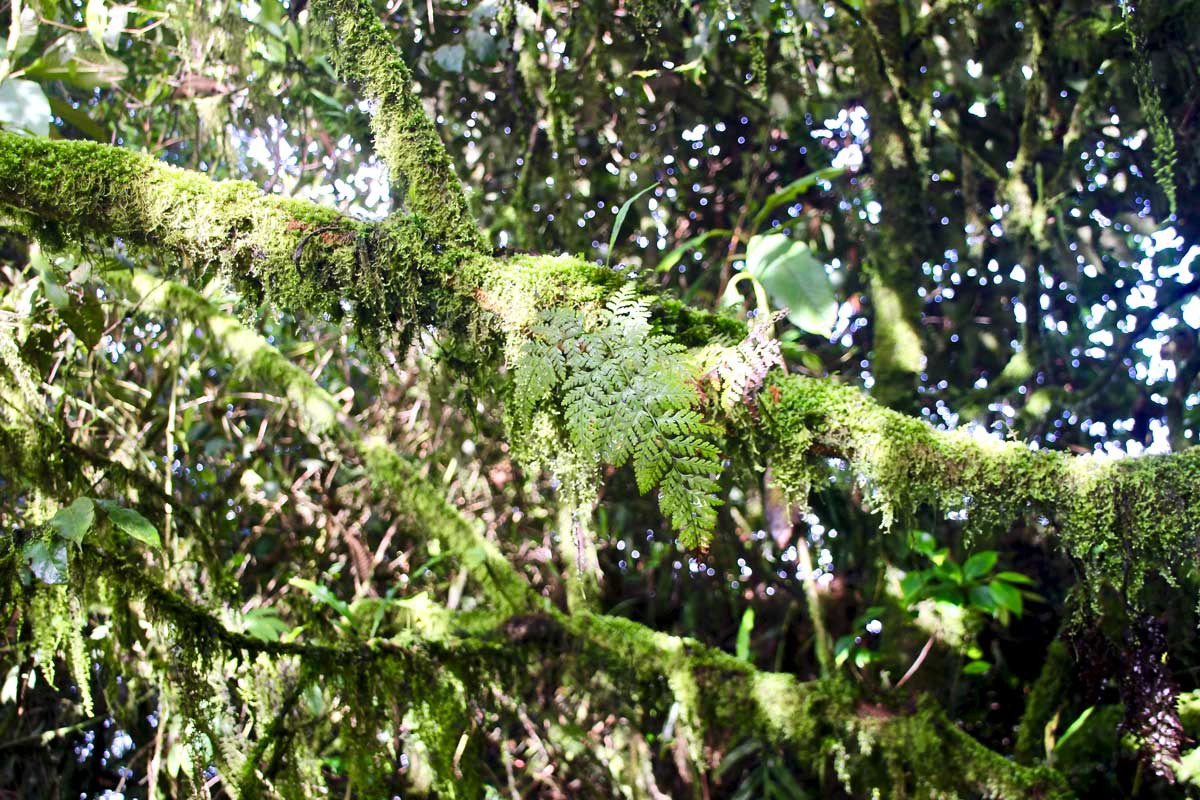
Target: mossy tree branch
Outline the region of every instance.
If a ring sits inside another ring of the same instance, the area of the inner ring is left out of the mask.
[[[407,205],[439,240],[484,252],[488,249],[471,213],[465,193],[437,131],[413,89],[414,81],[371,4],[363,0],[314,0],[310,11],[329,32],[333,47],[329,50],[335,64],[345,76],[361,84],[366,97],[373,105],[371,125],[377,150],[392,173],[393,180],[401,177],[408,181]]]
[[[822,460],[839,457],[867,482],[869,501],[882,513],[885,529],[922,507],[964,516],[968,531],[990,533],[1006,527],[1015,520],[1041,517],[1046,533],[1053,535],[1082,570],[1093,600],[1101,582],[1112,582],[1134,606],[1146,581],[1158,574],[1170,583],[1197,564],[1196,540],[1200,529],[1200,453],[1190,450],[1178,454],[1121,459],[1033,449],[1022,442],[1003,442],[961,431],[938,431],[919,420],[880,406],[855,389],[827,380],[778,375],[769,381],[763,404],[767,447],[773,448],[776,474],[783,485],[806,490]]]

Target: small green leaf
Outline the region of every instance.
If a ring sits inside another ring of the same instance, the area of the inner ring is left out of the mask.
[[[1014,584],[1034,585],[1036,582],[1031,578],[1021,573],[1009,571],[1002,571],[993,576],[998,580],[1002,580]]]
[[[271,608],[256,608],[244,613],[242,621],[243,629],[247,635],[265,641],[278,641],[283,634],[291,630],[291,626],[280,618],[275,610]]]
[[[839,167],[830,167],[815,172],[800,178],[788,184],[765,199],[761,207],[755,216],[752,223],[752,230],[758,230],[769,218],[772,211],[781,205],[788,203],[807,191],[820,180],[830,180],[843,174],[845,170]]]
[[[62,538],[77,544],[81,542],[94,523],[94,504],[88,497],[80,497],[70,505],[59,510],[49,522],[49,526],[55,529]]]
[[[1059,748],[1070,738],[1081,729],[1095,710],[1095,706],[1088,706],[1072,723],[1058,740],[1055,745],[1055,749]]]
[[[621,205],[615,218],[613,227],[609,242],[608,253],[606,261],[606,266],[610,265],[615,246],[625,219],[631,207],[638,199],[658,186],[657,181],[637,193]]]
[[[995,551],[980,551],[972,556],[963,564],[963,573],[966,580],[971,581],[977,580],[992,571],[997,563],[999,554]]]
[[[671,271],[687,252],[702,246],[709,240],[713,238],[733,235],[731,230],[724,229],[714,229],[687,239],[665,255],[656,267],[659,272]]]
[[[843,635],[836,640],[835,645],[835,662],[837,666],[841,666],[849,657],[854,649],[856,642],[856,637],[852,635]]]
[[[736,656],[739,660],[746,661],[751,661],[750,647],[752,634],[755,622],[755,613],[753,607],[747,607],[742,616],[737,636],[736,645]]]
[[[880,656],[875,652],[865,648],[858,648],[854,654],[854,663],[857,668],[862,669],[866,666],[879,660]]]
[[[327,588],[310,580],[298,577],[292,577],[288,584],[307,592],[316,600],[332,608],[347,620],[351,619],[351,611],[348,605]]]
[[[985,661],[973,661],[964,666],[963,673],[967,675],[981,675],[987,673],[991,668],[991,664]]]
[[[134,539],[155,548],[161,548],[162,544],[157,530],[148,520],[135,510],[121,506],[110,500],[96,500],[95,504],[104,511],[113,525]]]
[[[993,580],[989,585],[992,594],[1000,608],[1007,610],[1018,616],[1023,612],[1023,599],[1020,592],[1008,583],[998,580]]]
[[[68,572],[67,542],[59,541],[53,541],[49,542],[39,539],[26,544],[22,551],[22,555],[34,576],[44,583],[52,585],[63,584],[67,582]]]

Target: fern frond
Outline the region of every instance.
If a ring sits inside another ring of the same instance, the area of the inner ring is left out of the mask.
[[[721,473],[720,450],[715,441],[720,429],[705,419],[699,407],[700,399],[686,360],[680,357],[686,349],[652,328],[649,305],[628,285],[614,294],[603,307],[584,312],[553,310],[542,313],[529,331],[514,365],[514,420],[527,421],[539,407],[558,406],[563,432],[578,464],[621,466],[631,461],[639,489],[643,494],[658,486],[660,510],[678,532],[680,542],[689,547],[706,545],[716,524],[719,486],[714,477]]]

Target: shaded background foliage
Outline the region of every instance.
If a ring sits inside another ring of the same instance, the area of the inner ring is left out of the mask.
[[[797,244],[774,283],[757,273],[773,309],[834,292],[832,327],[781,320],[776,327],[790,370],[844,380],[932,423],[1074,452],[1142,453],[1184,449],[1196,438],[1199,306],[1192,267],[1200,224],[1196,1],[1155,0],[1135,7],[1079,2],[538,2],[380,4],[494,247],[579,254],[672,290],[697,307],[719,308],[761,234],[782,234]],[[1080,622],[1074,566],[1046,543],[1046,520],[1028,519],[986,541],[963,542],[960,521],[915,511],[903,535],[881,536],[861,486],[834,469],[805,514],[789,519],[756,475],[730,486],[716,539],[707,554],[683,552],[626,471],[610,475],[595,520],[604,610],[721,647],[760,666],[812,678],[820,672],[802,577],[813,577],[839,665],[866,692],[888,693],[917,661],[907,687],[933,693],[961,727],[998,751],[1061,768],[1079,795],[1178,796],[1146,743],[1162,680],[1187,693],[1196,688],[1194,574],[1181,590],[1155,585],[1135,627],[1122,597]],[[63,388],[62,415],[80,449],[124,464],[170,497],[175,513],[158,519],[177,580],[238,610],[245,629],[337,631],[338,617],[298,576],[345,598],[392,598],[470,610],[480,602],[464,571],[427,545],[366,483],[354,459],[333,459],[201,327],[166,310],[145,310],[102,288],[97,274],[123,264],[167,275],[155,256],[119,242],[93,241],[43,254],[14,237],[4,252],[5,315],[22,303],[37,316],[20,347],[48,384]],[[77,3],[16,3],[0,105],[4,126],[128,145],[177,164],[377,218],[401,202],[371,150],[366,107],[336,75],[301,3]],[[382,370],[339,325],[224,300],[315,376],[363,429],[378,430],[422,464],[546,594],[562,602],[564,564],[555,545],[557,486],[514,465],[494,402],[502,380],[465,382],[455,365],[472,359],[429,332]],[[530,697],[492,698],[484,780],[514,796],[680,796],[702,784],[714,796],[837,794],[836,780],[755,742],[718,742],[708,754],[709,775],[693,776],[662,731],[670,718],[622,698],[620,685],[588,687],[614,707],[582,706],[550,678]],[[140,796],[152,758],[177,790],[187,785],[181,730],[162,720],[155,696],[134,679],[98,696],[95,719],[86,719],[17,658],[7,662],[0,781],[20,793]],[[124,653],[93,628],[99,678],[134,678],[159,652]],[[34,513],[0,475],[0,524],[17,531]],[[343,752],[333,732],[316,732],[329,784],[340,789]],[[1172,673],[1132,684],[1133,664],[1163,663]],[[623,223],[609,252],[617,209],[649,185]],[[1195,737],[1198,705],[1185,693],[1183,727]],[[1016,599],[990,581],[1001,570],[1029,577],[1011,580]],[[986,591],[973,593],[948,564],[961,564]],[[816,172],[822,176],[789,196],[778,192]],[[1137,628],[1162,630],[1162,641],[1135,640]],[[1065,656],[1050,645],[1066,629]],[[37,735],[60,729],[50,748]]]

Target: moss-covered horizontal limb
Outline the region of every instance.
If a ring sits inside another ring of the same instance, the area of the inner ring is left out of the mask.
[[[117,239],[131,245],[146,245],[178,254],[189,273],[220,274],[253,304],[268,300],[281,308],[339,319],[350,316],[363,336],[372,341],[387,341],[399,329],[437,318],[436,292],[425,291],[430,284],[439,284],[455,251],[441,247],[428,229],[415,218],[396,218],[371,226],[310,202],[266,195],[248,181],[218,181],[121,148],[85,142],[57,141],[0,132],[0,205],[16,213],[33,234],[51,242],[75,239]]]
[[[371,123],[376,149],[396,179],[401,176],[408,181],[407,201],[410,211],[418,215],[432,232],[443,241],[484,252],[488,249],[471,213],[464,191],[438,133],[414,91],[413,78],[371,4],[365,0],[313,0],[310,14],[326,27],[332,40],[331,57],[343,75],[360,83],[373,107]]]
[[[1172,581],[1174,570],[1195,564],[1200,526],[1200,450],[1187,450],[1179,454],[1118,459],[1034,449],[1024,443],[998,440],[961,431],[940,431],[919,420],[880,406],[857,390],[828,380],[776,375],[767,385],[763,405],[767,446],[773,451],[776,475],[794,488],[804,490],[825,458],[841,458],[868,483],[870,501],[882,512],[886,526],[923,506],[964,515],[969,531],[989,531],[1026,517],[1044,517],[1047,529],[1086,570],[1088,578],[1097,581],[1108,578],[1134,598],[1148,577],[1157,572]]]
[[[496,344],[529,328],[540,310],[555,306],[578,307],[601,302],[625,282],[619,274],[571,257],[525,256],[500,261],[461,247],[445,247],[413,220],[395,220],[375,226],[353,221],[312,204],[263,196],[248,183],[217,182],[117,148],[76,142],[56,142],[0,133],[0,203],[25,214],[41,227],[74,235],[112,235],[174,249],[194,262],[220,265],[241,291],[296,312],[315,310],[337,315],[348,300],[363,331],[379,340],[399,325],[438,324],[469,341],[484,368],[493,368]],[[938,431],[918,419],[891,412],[835,380],[776,376],[767,390],[764,422],[728,420],[731,435],[760,435],[761,451],[772,454],[776,475],[797,489],[809,480],[816,458],[839,456],[868,481],[886,521],[924,505],[965,514],[974,529],[1006,524],[1029,513],[1045,514],[1069,552],[1097,576],[1116,575],[1133,595],[1149,573],[1193,560],[1200,526],[1200,503],[1193,502],[1200,482],[1200,453],[1121,460],[1036,451],[1018,443],[1000,443],[959,432]],[[659,312],[673,338],[691,345],[730,333],[736,324],[666,302]]]

